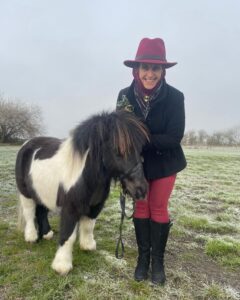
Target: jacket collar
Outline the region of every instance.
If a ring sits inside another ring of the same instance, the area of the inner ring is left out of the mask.
[[[141,119],[145,119],[144,118],[143,114],[135,98],[134,91],[134,79],[129,88],[126,96],[128,99],[130,103],[134,108],[134,112],[136,116],[140,117]],[[161,102],[165,100],[168,93],[168,84],[167,84],[165,79],[163,79],[163,86],[161,87],[161,91],[159,95],[155,101],[153,103],[150,109],[151,112],[152,108],[159,104]]]

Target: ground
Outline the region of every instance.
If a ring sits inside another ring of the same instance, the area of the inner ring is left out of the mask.
[[[188,168],[178,175],[176,186],[170,201],[170,211],[173,224],[171,230],[165,259],[167,282],[164,287],[153,286],[149,281],[138,283],[133,280],[133,274],[137,255],[132,220],[124,220],[123,236],[125,247],[125,255],[123,259],[119,260],[115,258],[115,248],[119,233],[120,215],[120,206],[118,202],[119,188],[112,185],[111,194],[102,213],[96,223],[95,236],[97,243],[97,250],[93,252],[84,252],[79,249],[78,242],[74,246],[73,261],[74,268],[68,276],[59,276],[49,268],[57,247],[58,215],[52,215],[50,220],[56,233],[52,241],[42,241],[36,244],[25,244],[22,233],[16,230],[18,198],[14,178],[14,162],[18,147],[0,147],[0,290],[0,299],[153,299],[161,299],[165,300],[180,299],[240,299],[240,227],[239,223],[240,203],[240,149],[184,149],[188,160]],[[132,209],[132,204],[128,199],[127,208],[129,214]]]

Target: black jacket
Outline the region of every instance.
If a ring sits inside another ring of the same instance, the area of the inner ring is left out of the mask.
[[[145,175],[148,180],[152,180],[169,176],[177,173],[186,167],[186,160],[180,143],[184,135],[185,123],[184,94],[169,85],[164,80],[160,94],[151,107],[146,120],[144,120],[144,117],[135,98],[133,84],[130,86],[120,91],[117,101],[117,109],[123,109],[131,111],[145,123],[149,130],[151,135],[150,140],[150,144],[143,151],[144,164],[143,162]]]

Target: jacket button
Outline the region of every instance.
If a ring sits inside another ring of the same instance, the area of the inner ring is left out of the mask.
[[[156,151],[157,155],[162,155],[162,152],[158,150]]]

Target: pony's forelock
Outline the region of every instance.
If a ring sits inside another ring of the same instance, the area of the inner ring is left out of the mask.
[[[135,117],[135,116],[128,112],[122,111],[117,111],[116,114],[117,118],[115,124],[115,131],[113,131],[113,142],[114,148],[118,151],[121,156],[127,157],[129,153],[133,150],[137,153],[141,152],[143,146],[149,139],[149,135],[147,129],[144,124]]]
[[[131,113],[124,111],[116,111],[112,112],[102,112],[102,113],[91,117],[79,125],[73,132],[73,138],[74,146],[82,153],[84,153],[88,147],[90,157],[92,149],[94,149],[94,153],[92,155],[99,158],[98,155],[103,144],[107,142],[123,157],[127,157],[132,150],[137,153],[141,152],[143,146],[149,138],[148,132],[144,124],[140,121]]]

